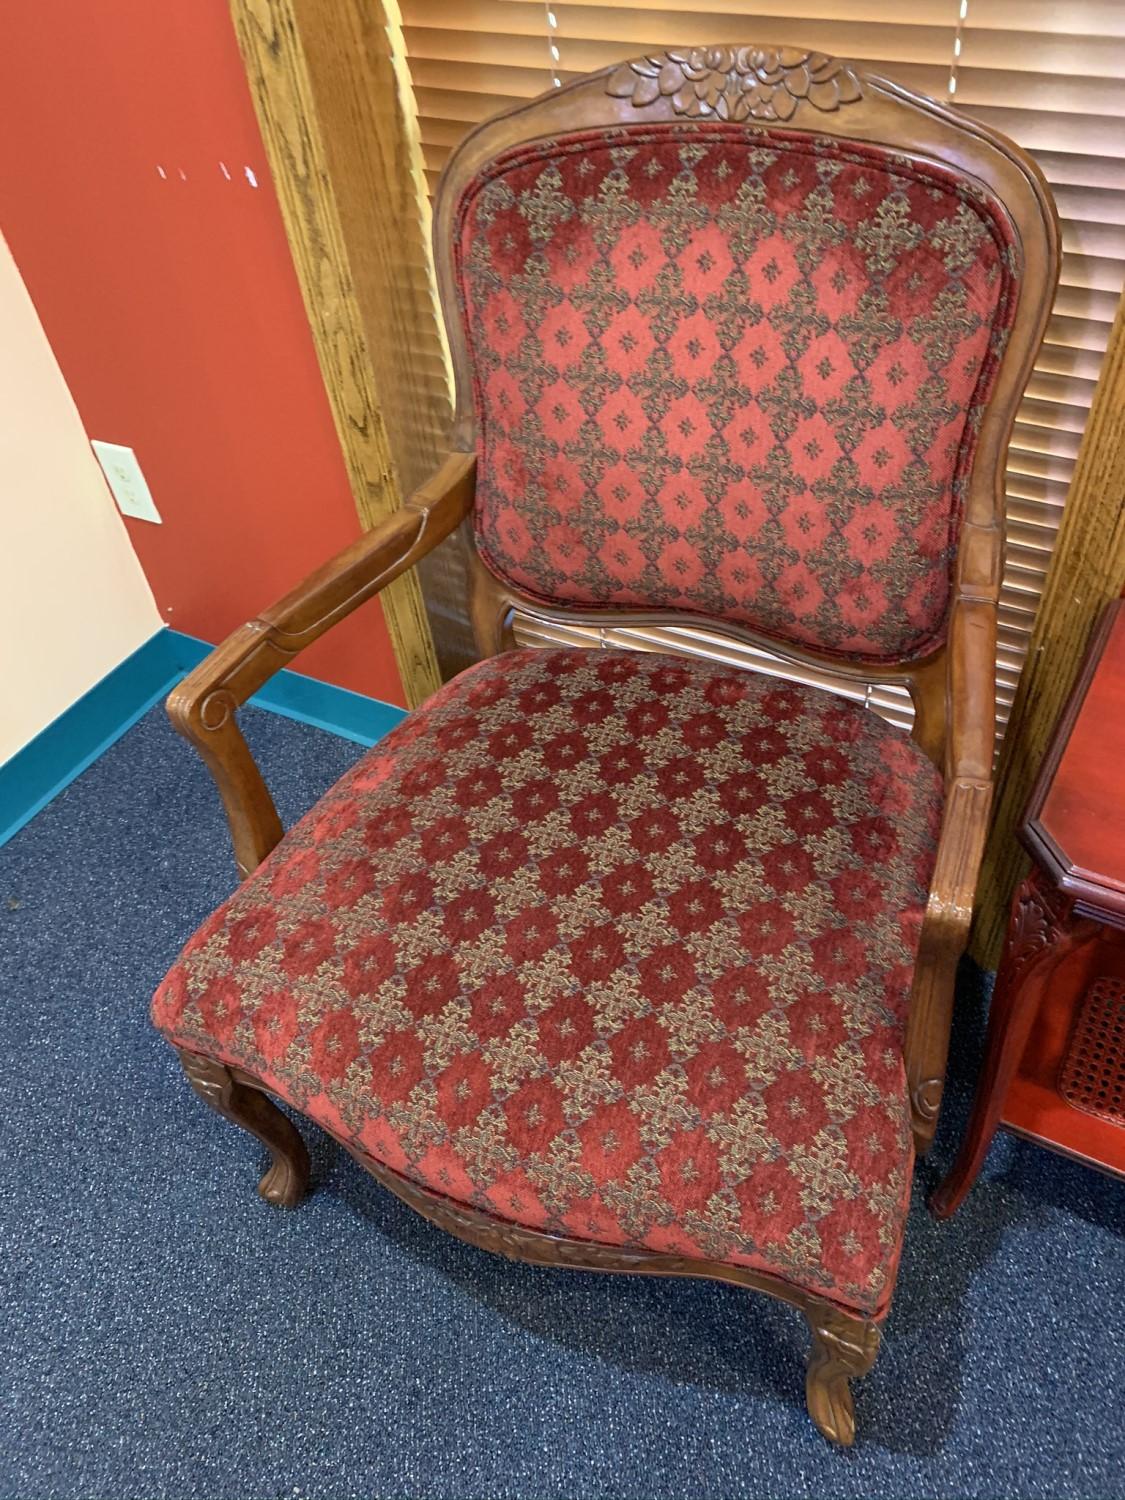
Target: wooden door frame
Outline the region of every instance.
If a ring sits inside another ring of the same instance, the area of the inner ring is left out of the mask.
[[[359,516],[365,530],[385,519],[436,469],[449,426],[448,392],[411,154],[382,0],[231,0],[231,11],[323,378]],[[381,595],[385,617],[408,706],[416,706],[440,686],[441,676],[418,577],[412,569]]]

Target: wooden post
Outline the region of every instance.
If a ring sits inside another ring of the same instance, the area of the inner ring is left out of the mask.
[[[978,888],[979,904],[972,950],[979,963],[995,969],[1001,951],[1009,903],[1028,863],[1014,837],[1049,739],[1077,675],[1093,625],[1105,604],[1125,591],[1125,297],[1124,293],[1111,334],[1067,499],[1059,535],[1003,745],[998,773],[994,819]]]
[[[433,472],[449,426],[448,391],[406,132],[383,10],[379,0],[231,0],[232,13],[327,392],[361,520],[367,528],[384,518]],[[440,686],[439,669],[418,579],[412,571],[392,584],[381,599],[408,703],[413,707]]]

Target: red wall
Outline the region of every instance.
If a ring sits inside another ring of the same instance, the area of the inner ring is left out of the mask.
[[[216,642],[358,534],[359,529],[225,0],[96,0],[37,0],[6,6],[0,60],[0,222],[90,436],[134,447],[165,524],[126,522],[165,621],[173,627]],[[404,701],[380,608],[375,603],[341,625],[299,659],[298,669],[389,702]]]

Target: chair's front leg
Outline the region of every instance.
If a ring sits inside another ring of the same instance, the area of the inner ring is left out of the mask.
[[[866,1374],[871,1368],[879,1350],[880,1326],[857,1314],[848,1314],[835,1305],[826,1303],[809,1303],[805,1310],[812,1338],[806,1375],[806,1399],[809,1415],[818,1429],[829,1441],[845,1446],[852,1445],[855,1435],[854,1405],[849,1380]]]
[[[185,1074],[198,1096],[220,1115],[252,1134],[267,1147],[272,1163],[259,1182],[259,1193],[266,1201],[281,1207],[295,1207],[305,1195],[310,1173],[310,1161],[305,1145],[294,1125],[264,1093],[239,1081],[225,1065],[205,1056],[182,1049],[177,1049]]]

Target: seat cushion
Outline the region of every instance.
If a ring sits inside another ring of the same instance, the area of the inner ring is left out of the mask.
[[[932,868],[942,793],[939,774],[903,734],[860,707],[825,693],[700,661],[629,652],[555,649],[513,651],[467,670],[380,742],[308,814],[192,939],[154,998],[153,1019],[173,1043],[242,1067],[311,1117],[407,1178],[510,1222],[610,1245],[627,1245],[756,1268],[871,1315],[884,1311],[893,1282],[909,1189],[912,1147],[902,1048],[912,966]]]

